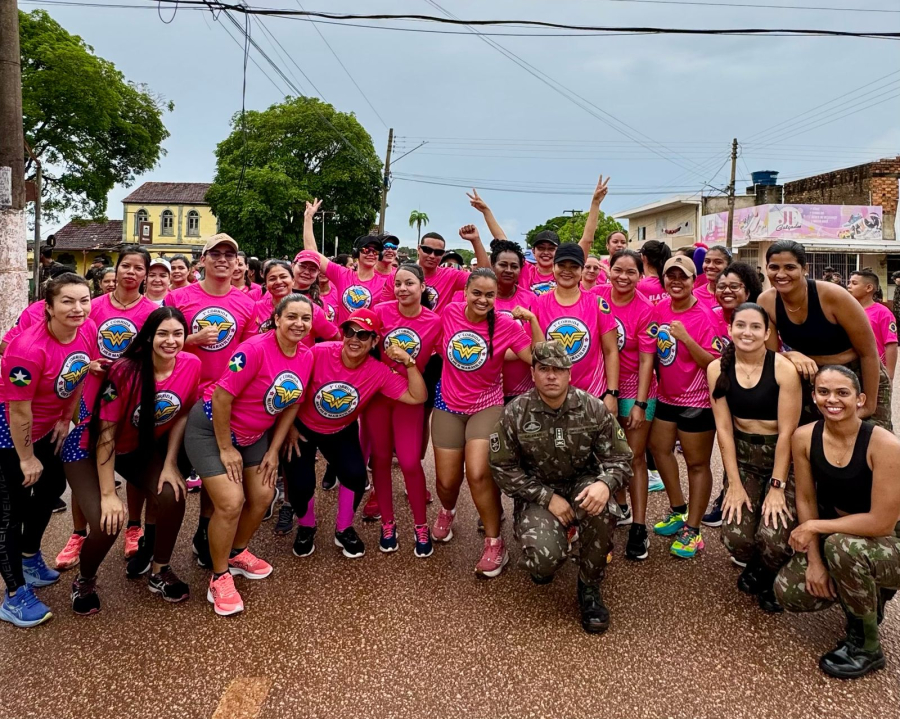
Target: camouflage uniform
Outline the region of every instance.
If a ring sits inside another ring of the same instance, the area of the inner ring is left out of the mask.
[[[876,413],[864,420],[892,432],[892,389],[890,380],[883,363],[880,368]],[[803,404],[800,422],[800,426],[817,421],[822,418],[814,400],[812,383],[801,377]],[[844,365],[856,374],[861,384],[863,383],[860,360],[855,360]]]
[[[785,529],[780,517],[778,530],[773,526],[766,526],[762,519],[762,506],[768,490],[774,464],[777,435],[765,436],[747,434],[734,430],[734,438],[741,483],[750,500],[753,509],[748,511],[745,504],[742,508],[741,521],[724,522],[722,526],[722,541],[734,558],[746,564],[758,553],[762,564],[774,574],[791,558],[792,551],[789,545],[790,534],[796,526],[796,520],[791,520]],[[796,518],[795,489],[793,478],[789,477],[785,492],[786,508]]]
[[[552,497],[556,493],[572,504],[580,537],[580,579],[585,585],[596,586],[603,579],[615,517],[620,511],[614,500],[614,493],[626,484],[631,474],[632,453],[621,428],[599,399],[571,386],[564,402],[558,410],[548,408],[535,388],[518,397],[507,406],[490,439],[490,461],[493,477],[501,490],[515,500],[514,533],[522,546],[520,565],[535,577],[548,578],[565,562],[568,547],[567,530],[547,508]],[[582,490],[597,481],[603,481],[610,489],[610,503],[605,511],[592,518],[573,501]],[[535,362],[562,367],[571,366],[571,361],[560,346],[559,351],[570,364],[556,363],[556,342],[548,342],[535,346]]]

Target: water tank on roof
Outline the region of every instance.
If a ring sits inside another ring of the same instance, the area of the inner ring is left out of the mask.
[[[758,171],[750,173],[753,185],[775,186],[777,182],[778,171]]]

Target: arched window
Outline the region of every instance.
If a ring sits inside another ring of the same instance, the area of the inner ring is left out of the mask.
[[[174,213],[170,210],[164,210],[161,215],[161,227],[160,234],[170,236],[174,234]]]
[[[199,236],[200,234],[199,224],[200,220],[200,216],[199,212],[195,210],[192,210],[187,213],[187,236]]]
[[[149,221],[149,217],[148,212],[144,209],[140,209],[135,215],[134,235],[139,237],[140,231],[140,223]]]

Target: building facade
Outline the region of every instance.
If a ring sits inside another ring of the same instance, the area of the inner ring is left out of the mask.
[[[180,252],[191,252],[193,246],[202,246],[204,238],[217,233],[218,222],[205,199],[210,183],[175,183],[147,182],[123,199],[122,232],[121,241],[126,244],[146,244],[153,254]]]

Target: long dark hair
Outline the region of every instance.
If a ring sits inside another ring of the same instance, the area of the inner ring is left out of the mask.
[[[741,279],[748,293],[748,298],[747,303],[756,303],[763,290],[758,274],[755,269],[743,262],[737,261],[729,264],[722,272],[717,279],[717,281],[729,274],[735,274]]]
[[[735,361],[735,355],[736,351],[735,344],[733,341],[726,344],[720,360],[720,373],[713,391],[712,395],[714,399],[718,399],[724,396],[730,390],[730,384],[729,371]],[[759,305],[753,302],[745,302],[738,306],[731,315],[730,327],[739,313],[747,310],[751,310],[758,313],[762,316],[765,329],[768,330],[770,323],[768,313]]]
[[[794,256],[801,268],[806,268],[807,264],[807,258],[804,246],[800,243],[793,240],[780,240],[770,245],[766,252],[766,262],[768,263],[772,256],[779,253],[788,252]]]
[[[653,240],[647,240],[640,249],[641,256],[645,258],[650,266],[654,269],[661,284],[663,280],[665,263],[671,258],[672,254],[670,247],[661,241]]]
[[[425,279],[424,272],[420,266],[414,263],[407,262],[400,265],[397,270],[397,274],[400,270],[409,272],[414,275],[425,286]],[[424,289],[421,298],[421,305],[429,310],[433,310],[434,306],[433,302]]]
[[[624,257],[629,257],[634,261],[640,275],[643,275],[643,261],[640,253],[634,250],[625,248],[617,251],[610,257],[609,265],[610,269],[613,267],[618,260]]]
[[[137,255],[141,257],[144,263],[145,269],[145,278],[139,286],[138,290],[142,295],[145,291],[146,285],[146,274],[148,274],[151,262],[151,258],[149,252],[143,247],[136,245],[128,245],[123,248],[118,257],[115,267],[116,276],[119,267],[125,257],[132,255]]]
[[[492,307],[487,313],[486,318],[488,329],[488,357],[493,357],[493,341],[496,317],[495,311]],[[497,285],[497,278],[494,272],[488,268],[478,268],[469,275],[466,284],[466,290],[474,279],[485,278],[491,280]]]
[[[303,294],[296,292],[292,292],[280,300],[274,309],[272,314],[260,327],[260,332],[267,332],[275,329],[276,325],[275,321],[276,317],[281,317],[287,305],[293,302],[299,302],[309,304],[312,311],[314,311],[313,304],[310,298]]]

